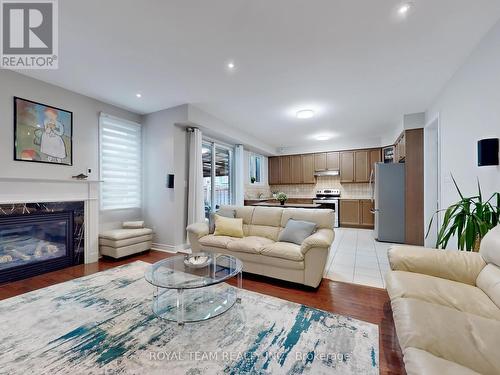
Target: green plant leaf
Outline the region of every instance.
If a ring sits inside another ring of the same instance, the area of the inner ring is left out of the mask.
[[[464,199],[464,198],[454,178],[453,174],[451,174],[451,177],[456,188],[461,198]]]

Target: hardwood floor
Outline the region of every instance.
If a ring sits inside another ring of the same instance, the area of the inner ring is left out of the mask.
[[[324,279],[318,289],[305,287],[294,284],[249,274],[245,274],[243,280],[244,289],[284,299],[309,306],[373,323],[379,325],[380,345],[380,374],[405,374],[402,358],[402,354],[397,339],[389,299],[386,290],[339,282]],[[152,263],[172,255],[164,252],[152,251],[117,261],[105,258],[96,263],[76,266],[34,277],[24,280],[0,285],[0,300],[59,283],[138,260]]]

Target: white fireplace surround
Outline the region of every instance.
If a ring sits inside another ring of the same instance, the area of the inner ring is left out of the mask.
[[[59,179],[21,178],[13,177],[0,177],[0,204],[56,202],[84,201],[85,230],[84,263],[90,263],[97,262],[99,257],[98,248],[99,222],[99,181]]]

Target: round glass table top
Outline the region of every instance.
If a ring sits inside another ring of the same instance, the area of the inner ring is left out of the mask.
[[[161,288],[174,289],[189,289],[200,288],[220,283],[233,277],[242,271],[243,264],[240,260],[230,255],[224,254],[205,252],[189,254],[171,257],[160,261],[148,267],[145,273],[146,280],[153,285]]]

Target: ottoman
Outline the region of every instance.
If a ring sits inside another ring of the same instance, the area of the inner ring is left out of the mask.
[[[152,229],[146,228],[136,228],[132,229],[117,229],[106,231],[100,234],[99,239],[100,251],[101,255],[109,256],[115,258],[119,258],[145,251],[150,249],[152,245],[153,232]]]

